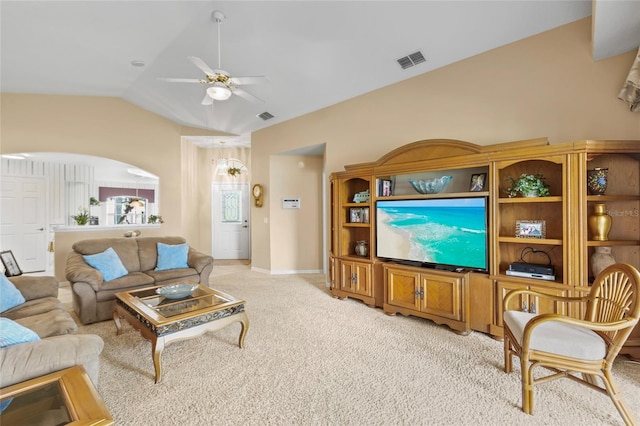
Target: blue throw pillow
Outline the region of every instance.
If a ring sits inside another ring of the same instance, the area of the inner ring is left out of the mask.
[[[21,343],[40,340],[39,336],[33,331],[21,325],[14,321],[7,318],[0,317],[0,347],[2,348]]]
[[[25,303],[25,299],[22,294],[15,286],[6,276],[0,274],[0,313],[5,311],[21,304]]]
[[[87,255],[83,256],[85,260],[88,264],[102,273],[104,281],[110,281],[119,278],[128,274],[128,270],[125,268],[117,254],[111,246],[103,252],[92,255]]]
[[[169,245],[158,242],[157,245],[158,257],[156,271],[173,269],[188,268],[187,260],[189,248],[188,244]]]

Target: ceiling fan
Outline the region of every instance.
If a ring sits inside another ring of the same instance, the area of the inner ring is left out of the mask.
[[[203,105],[211,105],[214,100],[223,101],[229,99],[233,94],[253,103],[263,103],[264,101],[242,89],[238,87],[242,85],[259,84],[267,81],[266,77],[262,76],[246,77],[233,77],[226,71],[221,68],[220,26],[222,21],[227,17],[220,11],[217,10],[212,13],[212,19],[217,23],[218,37],[218,69],[212,69],[200,58],[193,56],[188,57],[199,69],[205,73],[205,78],[200,79],[180,78],[158,78],[164,81],[184,83],[195,83],[208,85],[205,96],[201,103]]]

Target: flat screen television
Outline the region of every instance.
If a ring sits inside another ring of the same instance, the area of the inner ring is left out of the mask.
[[[377,257],[423,266],[454,270],[461,268],[486,272],[488,270],[487,197],[466,197],[464,198],[412,199],[408,200],[378,200],[376,204],[376,252]]]

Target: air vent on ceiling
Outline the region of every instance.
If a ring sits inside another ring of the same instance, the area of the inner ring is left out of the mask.
[[[403,70],[419,64],[427,61],[421,51],[417,51],[410,54],[397,60]]]
[[[257,115],[257,117],[261,118],[263,120],[268,120],[275,117],[275,116],[268,112],[264,112],[262,113]]]

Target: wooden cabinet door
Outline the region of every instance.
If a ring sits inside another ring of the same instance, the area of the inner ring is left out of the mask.
[[[567,311],[566,304],[543,298],[536,297],[532,295],[522,295],[511,300],[508,310],[516,310],[521,311],[526,310],[530,312],[535,311],[535,313],[553,313],[566,314]],[[497,292],[498,296],[497,301],[498,305],[496,311],[497,313],[496,324],[501,327],[503,326],[503,300],[507,293],[515,289],[528,289],[542,293],[563,296],[567,296],[567,290],[533,285],[525,286],[521,284],[499,281],[497,284]]]
[[[346,292],[355,293],[355,288],[357,279],[356,272],[354,269],[354,262],[349,262],[339,261],[340,269],[340,276],[339,289]]]
[[[528,298],[528,302],[529,310],[540,314],[549,313],[555,313],[565,315],[567,314],[567,308],[566,303],[556,302],[545,298],[541,298],[530,295]],[[560,296],[568,296],[567,290],[531,285],[530,284],[529,289],[535,291],[542,293]]]
[[[424,312],[446,318],[457,320],[463,320],[462,299],[462,278],[458,277],[440,276],[434,276],[427,274],[420,274],[421,297],[422,301],[420,309]]]
[[[412,271],[407,271],[390,268],[387,271],[387,304],[413,310],[420,310],[420,290],[419,273]]]
[[[526,288],[525,286],[509,282],[498,281],[497,283],[496,316],[496,325],[503,328],[503,315],[504,311],[503,306],[503,301],[506,295],[512,290]],[[521,296],[511,299],[509,307],[508,305],[507,310],[515,310],[522,311],[524,306],[528,306],[528,300],[526,296],[520,295]]]
[[[340,261],[340,278],[339,289],[346,292],[368,296],[372,296],[371,283],[371,265],[366,263],[344,261]]]
[[[371,279],[371,265],[369,264],[354,262],[353,266],[353,270],[355,274],[356,279],[354,285],[354,292],[361,295],[369,296],[373,296],[372,292]]]

